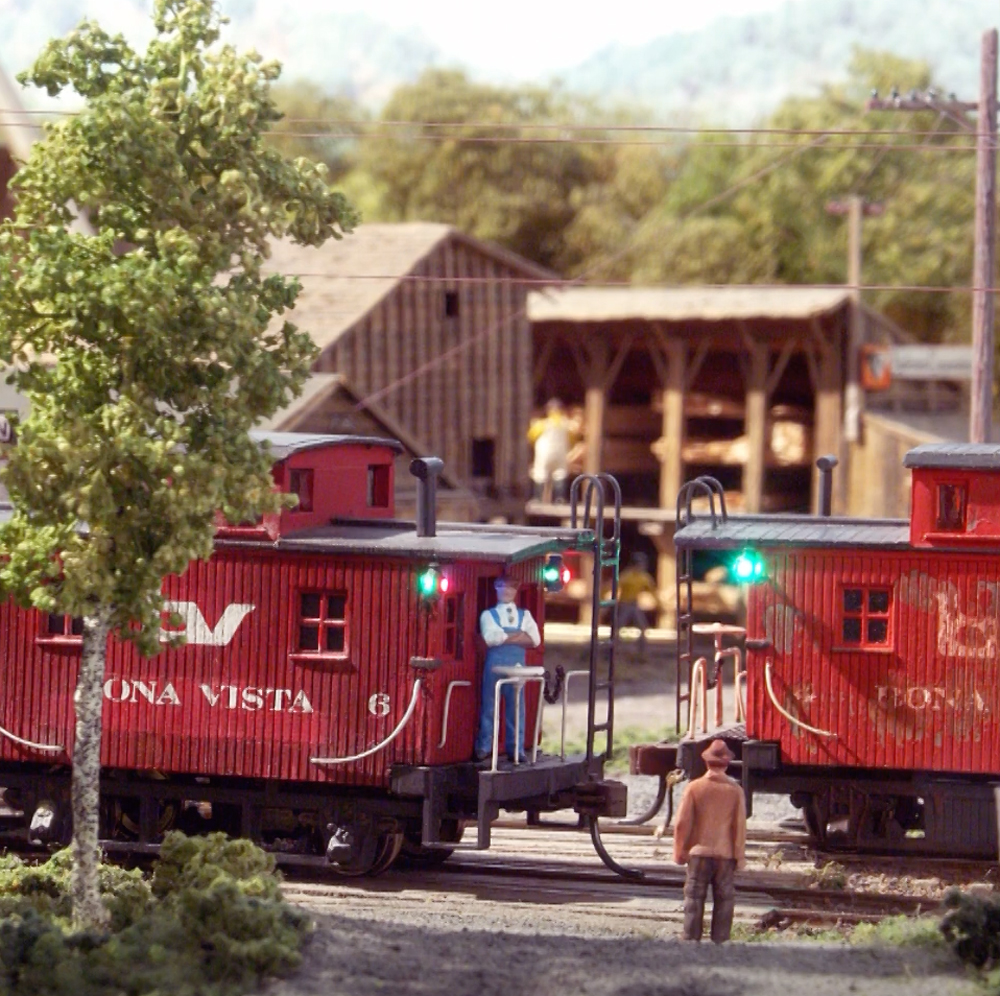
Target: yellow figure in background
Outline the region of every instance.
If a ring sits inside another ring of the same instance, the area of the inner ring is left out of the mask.
[[[544,415],[532,420],[529,426],[527,437],[535,449],[530,475],[533,487],[533,498],[564,503],[568,498],[568,468],[571,449],[578,428],[568,415],[558,399],[552,399],[547,403]]]
[[[645,653],[645,636],[649,623],[643,604],[652,605],[657,609],[661,608],[659,594],[655,578],[649,573],[647,556],[642,553],[636,553],[631,556],[628,566],[619,575],[618,598],[618,630],[629,625],[639,628],[639,653]]]

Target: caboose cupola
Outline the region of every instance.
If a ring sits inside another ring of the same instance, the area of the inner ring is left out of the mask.
[[[913,546],[926,548],[955,547],[963,548],[994,547],[1000,544],[1000,444],[928,444],[917,447],[906,454],[903,465],[912,469],[912,492],[910,541]]]

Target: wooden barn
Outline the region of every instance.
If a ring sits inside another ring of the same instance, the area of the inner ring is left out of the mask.
[[[843,464],[835,476],[834,511],[847,512],[847,454],[843,429],[852,311],[850,291],[807,287],[673,288],[575,288],[539,290],[529,295],[528,312],[532,328],[536,409],[552,396],[583,410],[584,468],[614,473],[623,487],[625,550],[657,553],[659,587],[665,604],[674,600],[673,533],[677,493],[683,481],[707,473],[722,482],[730,509],[749,512],[808,511],[818,500],[816,457],[832,452]],[[863,342],[889,341],[903,334],[863,304],[860,308]],[[561,509],[529,503],[533,515],[559,517]]]
[[[503,249],[480,242],[443,223],[363,224],[353,234],[317,249],[284,242],[274,247],[269,269],[298,276],[304,286],[291,318],[310,333],[321,351],[315,371],[336,373],[370,413],[402,428],[422,451],[440,456],[455,482],[479,496],[478,515],[522,515],[529,457],[526,432],[532,405],[532,344],[525,299],[531,287],[559,280],[555,275]],[[331,429],[310,424],[311,431]]]

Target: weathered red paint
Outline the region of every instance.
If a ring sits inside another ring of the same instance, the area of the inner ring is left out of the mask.
[[[958,545],[981,548],[985,545],[995,545],[1000,539],[1000,473],[974,469],[913,467],[912,474],[911,544],[916,547],[954,547]],[[961,519],[951,528],[945,528],[939,516],[940,488],[949,485],[956,489],[964,498]]]
[[[419,558],[278,550],[272,540],[339,518],[392,518],[392,447],[376,443],[342,442],[298,451],[274,465],[275,488],[290,491],[293,470],[313,472],[310,510],[286,510],[255,525],[219,528],[219,537],[240,542],[220,545],[209,561],[194,562],[182,576],[167,578],[162,591],[173,612],[183,617],[187,643],[143,660],[128,643],[110,640],[105,677],[102,765],[110,768],[386,787],[392,764],[438,764],[470,760],[478,724],[483,655],[478,636],[478,609],[492,603],[492,580],[505,568],[522,582],[522,600],[543,625],[543,603],[538,586],[541,556],[510,566],[482,558],[440,565],[449,581],[448,598],[464,597],[459,656],[445,644],[445,598],[429,606],[418,599],[416,577],[428,564]],[[73,700],[81,641],[49,632],[47,615],[0,604],[0,644],[6,651],[0,694],[0,725],[16,738],[64,749],[46,753],[0,735],[0,760],[65,762],[71,757],[74,717]],[[338,592],[346,598],[346,647],[343,656],[319,658],[298,652],[300,596],[305,592]],[[410,721],[392,744],[350,764],[320,765],[310,759],[359,755],[385,740],[405,715],[419,677],[423,686]],[[528,695],[525,742],[534,728],[537,690]],[[448,687],[455,682],[450,710],[445,746],[440,746]],[[411,666],[411,658],[434,658],[441,666],[420,671]],[[382,496],[373,503],[372,468],[385,475],[377,484]],[[528,654],[528,663],[541,663],[541,648]],[[168,612],[164,629],[175,628]]]
[[[748,610],[748,636],[768,639],[769,647],[748,650],[748,735],[759,740],[779,740],[783,762],[800,765],[842,765],[860,768],[995,773],[1000,752],[1000,687],[997,682],[1000,605],[1000,560],[994,555],[929,551],[840,551],[786,548],[765,549],[769,581],[751,589]],[[888,646],[863,649],[843,647],[843,587],[888,590],[891,594]],[[768,698],[764,667],[771,662],[774,693],[784,710],[834,737],[807,732],[783,717]]]

